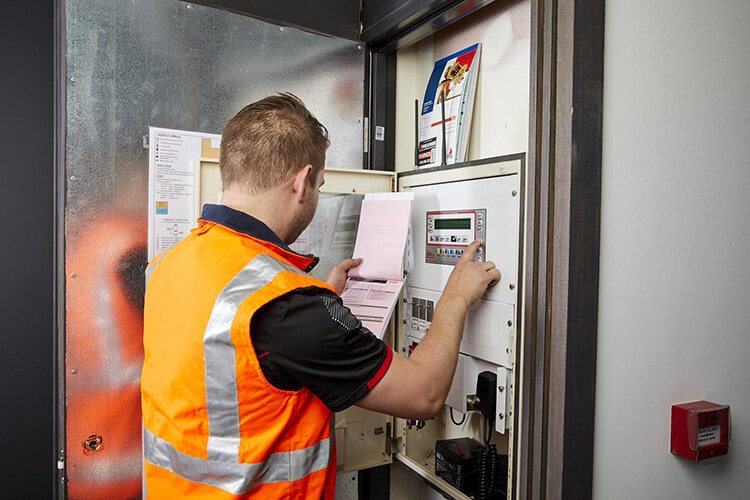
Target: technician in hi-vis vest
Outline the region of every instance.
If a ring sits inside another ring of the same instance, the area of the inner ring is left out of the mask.
[[[478,263],[472,260],[480,242],[473,243],[456,266],[437,305],[431,329],[409,358],[393,355],[392,350],[362,326],[338,298],[349,270],[361,262],[350,259],[335,266],[325,283],[306,274],[318,262],[315,257],[296,253],[288,247],[313,219],[324,178],[325,153],[329,143],[326,130],[294,95],[282,93],[248,105],[229,121],[222,135],[220,166],[223,186],[222,204],[205,206],[196,228],[178,244],[156,257],[147,269],[144,326],[145,359],[141,381],[145,464],[144,497],[151,499],[198,498],[333,499],[336,469],[333,423],[334,413],[354,405],[400,417],[426,419],[435,415],[442,406],[450,386],[467,308],[501,275],[492,262]]]

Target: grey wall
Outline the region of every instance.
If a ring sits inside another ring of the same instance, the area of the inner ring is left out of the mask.
[[[365,58],[361,44],[275,25],[230,12],[176,0],[68,0],[64,2],[66,34],[65,261],[66,270],[65,323],[66,474],[69,499],[103,500],[141,498],[141,476],[139,371],[142,363],[142,308],[147,222],[148,151],[141,140],[151,126],[221,134],[226,122],[246,104],[279,91],[290,91],[298,95],[329,131],[331,142],[325,166],[356,168],[362,167],[362,122]],[[80,442],[93,433],[102,436],[104,446],[94,454],[85,454]]]
[[[5,377],[0,388],[0,438],[5,452],[0,463],[3,498],[51,498],[55,465],[53,435],[53,352],[54,340],[53,293],[54,205],[53,192],[54,76],[53,63],[54,51],[53,42],[54,14],[53,1],[35,0],[23,2],[4,2],[0,16],[0,149],[3,153],[0,162],[4,178],[0,185],[0,211],[3,217],[3,233],[0,240],[0,362]]]
[[[651,499],[747,498],[750,484],[750,268],[748,261],[750,238],[750,64],[747,49],[750,44],[750,2],[743,0],[704,1],[692,0],[610,0],[606,5],[601,252],[595,442],[594,497],[602,499]],[[732,405],[733,439],[727,461],[702,468],[669,453],[669,417],[671,404],[702,399]]]

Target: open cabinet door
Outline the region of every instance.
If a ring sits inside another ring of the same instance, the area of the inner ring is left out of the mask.
[[[344,259],[351,257],[356,239],[360,208],[364,194],[372,192],[387,192],[395,190],[395,173],[354,169],[326,169],[325,174],[326,181],[322,189],[318,210],[307,231],[310,237],[306,237],[307,250],[313,253],[317,250],[322,260],[314,272],[324,279],[332,266]],[[395,426],[394,418],[384,414],[362,409],[356,405],[336,414],[335,431],[336,435],[337,468],[339,473],[351,472],[391,463],[396,449],[393,445]],[[394,339],[396,313],[394,313],[383,339],[391,348],[395,348]],[[313,242],[314,233],[324,234],[323,241]]]

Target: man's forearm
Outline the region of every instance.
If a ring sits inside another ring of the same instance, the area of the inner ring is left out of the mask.
[[[428,332],[410,356],[410,360],[419,365],[422,373],[425,377],[425,385],[429,390],[427,396],[439,402],[438,406],[443,404],[451,385],[457,361],[458,351],[468,306],[463,298],[458,295],[443,295],[437,305],[432,324]]]

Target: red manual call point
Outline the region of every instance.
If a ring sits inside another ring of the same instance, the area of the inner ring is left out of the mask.
[[[730,407],[705,401],[698,401],[671,406],[671,452],[695,462],[708,463],[721,460],[728,452],[731,422],[730,415]]]

